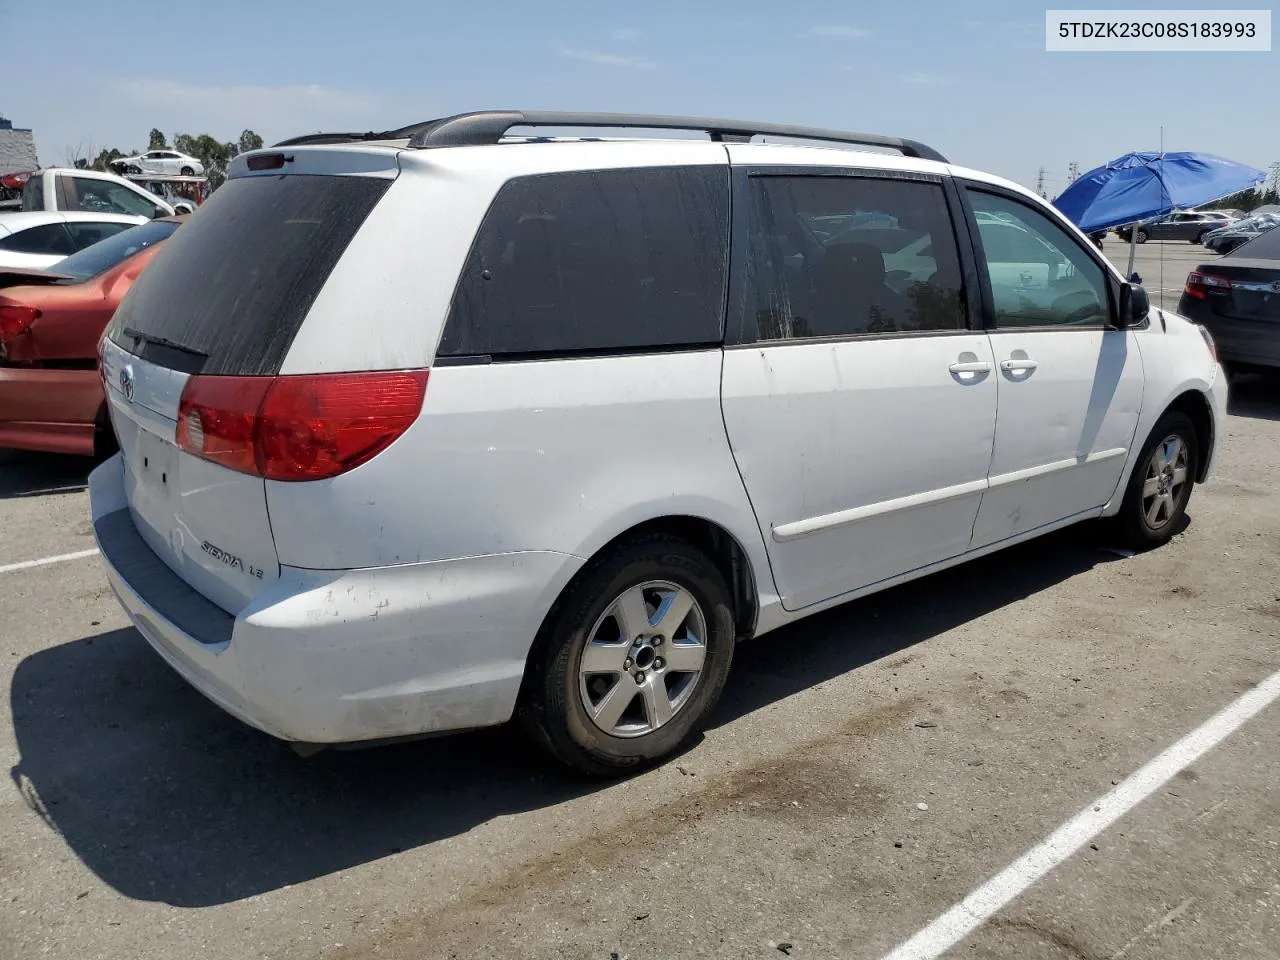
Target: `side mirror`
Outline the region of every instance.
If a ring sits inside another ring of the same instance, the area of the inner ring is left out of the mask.
[[[1147,319],[1150,311],[1150,302],[1149,295],[1140,284],[1131,282],[1123,285],[1121,290],[1119,315],[1117,319],[1117,326],[1122,329],[1141,326]]]

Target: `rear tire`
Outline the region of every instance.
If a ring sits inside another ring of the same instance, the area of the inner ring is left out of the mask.
[[[1139,552],[1166,544],[1179,531],[1199,466],[1197,436],[1194,425],[1187,415],[1178,411],[1168,411],[1156,424],[1142,449],[1128,483],[1120,511],[1114,519],[1114,530],[1124,545]]]
[[[194,169],[189,166],[183,166],[180,171],[180,175],[185,176],[194,176]]]
[[[1137,244],[1143,244],[1149,239],[1149,235],[1147,231],[1142,229],[1137,230],[1134,238]]]
[[[735,633],[731,594],[719,570],[706,555],[682,541],[664,535],[623,544],[587,570],[553,609],[531,655],[518,707],[519,719],[536,740],[563,764],[593,777],[618,777],[679,753],[697,736],[722,692],[732,660]]]

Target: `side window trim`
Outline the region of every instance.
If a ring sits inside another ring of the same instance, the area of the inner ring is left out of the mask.
[[[1046,209],[1028,202],[1026,198],[1017,192],[999,185],[957,176],[955,182],[963,205],[975,256],[979,262],[978,271],[983,303],[982,321],[988,333],[1082,330],[1089,331],[1118,329],[1115,323],[1120,295],[1120,284],[1115,267],[1090,244],[1081,242],[1067,226],[1069,222],[1055,208]],[[973,207],[969,197],[971,192],[985,193],[1022,205],[1040,214],[1061,227],[1068,240],[1075,244],[1076,249],[1099,267],[1106,281],[1110,321],[1106,324],[1074,325],[1067,327],[1051,324],[1010,328],[996,328],[994,295],[990,285],[988,272],[980,267],[984,250]]]
[[[983,332],[986,328],[986,304],[990,293],[989,289],[984,293],[986,271],[980,268],[978,249],[970,230],[970,224],[973,219],[967,203],[966,192],[958,187],[953,177],[945,177],[943,184],[954,237],[958,246],[963,291],[966,307],[966,332]]]
[[[759,346],[782,346],[923,337],[971,335],[984,329],[977,311],[981,303],[980,278],[984,271],[979,270],[974,248],[967,234],[963,207],[959,205],[964,192],[955,187],[955,178],[936,174],[872,167],[761,164],[733,166],[731,171],[730,228],[730,257],[724,333],[725,349]],[[957,329],[920,330],[856,333],[825,337],[785,338],[762,340],[757,337],[750,311],[746,307],[750,232],[755,211],[751,196],[751,181],[767,177],[851,178],[924,182],[939,185],[942,189],[953,240],[957,248],[966,315],[966,327]]]

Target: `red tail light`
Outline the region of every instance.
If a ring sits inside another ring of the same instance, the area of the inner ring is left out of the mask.
[[[1188,295],[1203,300],[1207,298],[1208,289],[1229,290],[1232,285],[1229,279],[1216,274],[1193,271],[1188,274],[1184,291]]]
[[[186,385],[179,406],[176,441],[185,451],[238,471],[280,481],[304,481],[334,477],[366,462],[390,445],[414,422],[421,410],[428,377],[428,370],[264,377],[192,376]]]
[[[0,340],[12,340],[26,332],[42,312],[37,308],[20,304],[0,303]]]

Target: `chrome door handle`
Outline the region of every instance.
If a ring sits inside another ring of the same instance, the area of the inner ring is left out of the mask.
[[[984,361],[976,361],[972,362],[956,362],[949,366],[950,372],[954,374],[975,373],[982,373],[991,371],[991,364]]]
[[[1035,361],[1028,359],[1009,359],[1000,362],[1001,371],[1010,372],[1027,372],[1034,371],[1038,365]]]

